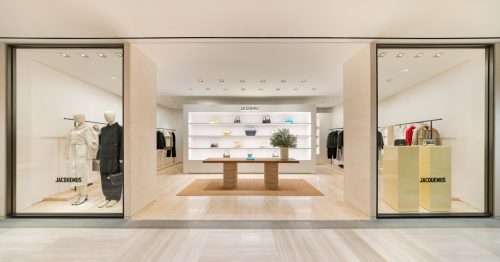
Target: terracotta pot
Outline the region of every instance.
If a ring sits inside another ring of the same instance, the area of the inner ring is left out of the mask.
[[[289,158],[289,148],[287,147],[280,147],[280,158],[284,160],[288,160]]]

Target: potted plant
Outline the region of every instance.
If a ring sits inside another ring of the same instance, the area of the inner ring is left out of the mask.
[[[279,129],[271,135],[270,140],[270,144],[274,147],[280,147],[280,155],[281,159],[287,160],[289,155],[289,148],[295,148],[297,145],[297,136],[291,134],[289,129]]]

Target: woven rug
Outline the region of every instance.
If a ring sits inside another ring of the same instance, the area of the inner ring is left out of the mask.
[[[177,194],[177,196],[221,196],[244,195],[267,196],[323,196],[323,194],[304,179],[279,179],[279,188],[275,190],[270,190],[265,187],[263,179],[239,179],[236,188],[232,189],[224,189],[222,179],[197,179]]]

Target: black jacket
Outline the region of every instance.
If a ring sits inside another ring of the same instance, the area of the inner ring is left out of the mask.
[[[169,157],[176,157],[176,142],[175,133],[173,132],[171,133],[172,137],[172,145],[171,149],[167,150],[166,156]]]
[[[120,162],[118,161],[123,160],[123,129],[117,122],[112,125],[107,125],[101,129],[101,132],[99,136],[99,146],[96,159],[100,161],[100,173],[111,174],[117,173],[121,171]]]
[[[379,150],[384,148],[384,143],[382,133],[379,131],[377,131],[377,149],[379,149]]]
[[[159,149],[164,149],[166,147],[166,143],[164,134],[160,131],[157,131],[156,134],[156,148]]]
[[[338,131],[332,131],[334,132],[330,132],[327,139],[327,155],[329,159],[332,158],[336,158],[337,150],[337,145]]]

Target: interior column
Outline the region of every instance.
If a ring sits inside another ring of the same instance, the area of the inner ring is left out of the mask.
[[[4,43],[0,43],[0,61],[0,108],[2,108],[0,116],[0,163],[3,163],[0,166],[0,218],[5,217],[6,205],[5,207],[6,202],[7,188],[6,170],[7,166],[6,152],[7,148],[6,133],[6,115],[4,110],[6,109],[6,69],[5,65],[6,57],[6,46]]]
[[[343,88],[344,104],[344,200],[348,202],[371,217],[376,217],[376,104],[376,52],[375,45],[371,44],[356,54],[343,65],[343,80],[344,84]]]

